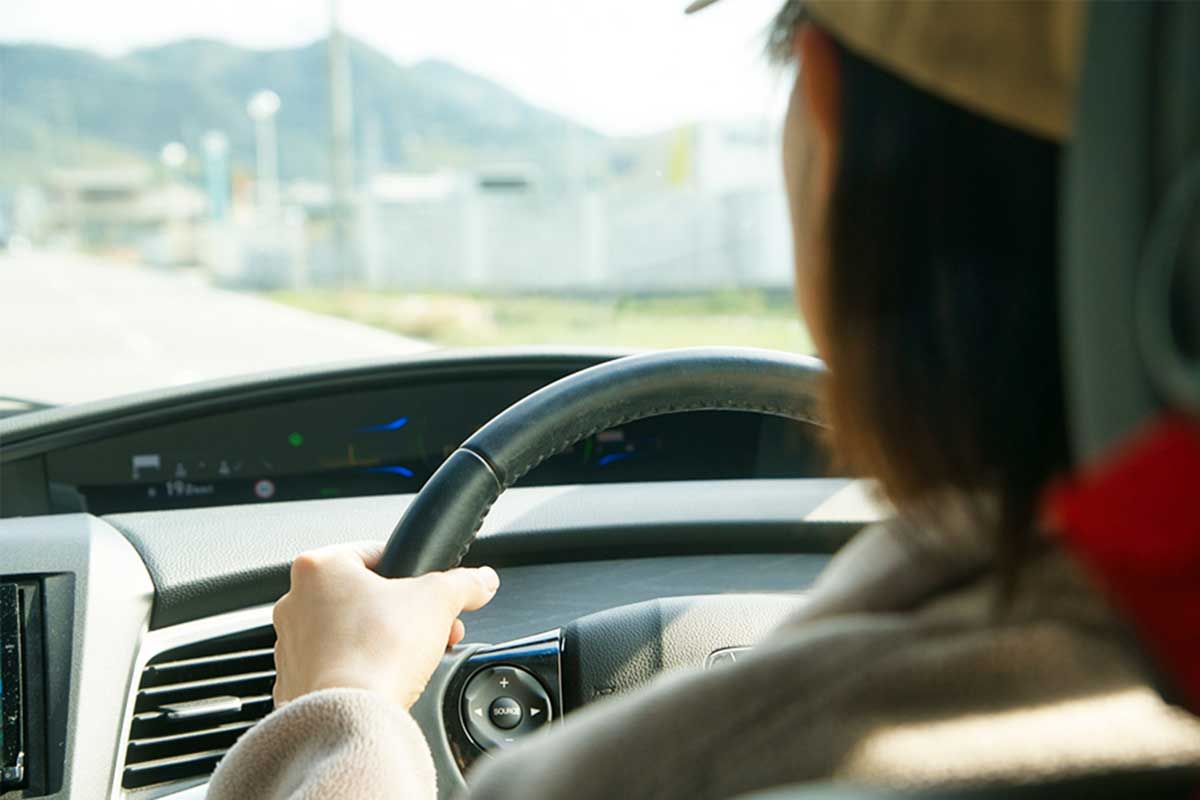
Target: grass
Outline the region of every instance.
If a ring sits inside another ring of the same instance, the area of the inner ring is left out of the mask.
[[[812,351],[811,340],[797,316],[789,293],[757,290],[734,290],[698,293],[610,296],[558,295],[497,295],[313,289],[272,293],[273,300],[315,312],[336,316],[447,346],[560,345],[659,348],[699,345],[736,345],[761,347],[807,353]]]

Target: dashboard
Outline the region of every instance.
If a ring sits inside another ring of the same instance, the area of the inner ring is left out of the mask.
[[[480,374],[448,380],[440,376],[395,374],[392,385],[347,391],[321,391],[329,375],[316,374],[309,384],[231,410],[211,411],[59,447],[48,447],[30,460],[3,465],[0,483],[23,481],[27,488],[18,508],[0,502],[0,513],[113,513],[410,493],[417,491],[451,452],[473,432],[506,407],[576,368],[592,365],[592,357],[569,362],[535,363],[507,374]],[[817,427],[795,421],[735,412],[697,412],[651,418],[596,434],[540,466],[521,481],[522,486],[823,476],[828,471]]]
[[[197,799],[222,752],[271,709],[271,605],[286,589],[294,555],[312,547],[385,537],[450,451],[501,410],[543,386],[619,354],[507,352],[427,354],[405,360],[336,365],[252,376],[25,414],[0,420],[0,708],[0,799],[106,797],[116,800]],[[459,660],[491,643],[527,639],[622,605],[671,597],[781,595],[792,608],[835,550],[879,513],[857,481],[829,475],[818,425],[728,411],[664,415],[600,432],[538,467],[497,501],[465,561],[498,568],[504,589],[486,609],[464,615],[469,637]],[[468,763],[454,747],[473,747],[458,728],[453,675],[465,674],[451,657],[415,712],[431,741],[446,794],[461,786]]]

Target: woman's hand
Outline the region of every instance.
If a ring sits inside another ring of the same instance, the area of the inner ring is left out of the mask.
[[[322,548],[299,555],[292,564],[290,591],[275,604],[273,618],[278,638],[275,647],[276,681],[273,695],[277,706],[313,691],[329,688],[359,688],[374,691],[408,709],[416,702],[447,648],[461,641],[465,632],[458,614],[486,606],[498,589],[499,577],[491,567],[456,569],[409,579],[385,579],[372,571],[383,550],[378,542]]]

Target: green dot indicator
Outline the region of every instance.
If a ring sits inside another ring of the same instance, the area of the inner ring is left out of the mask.
[[[290,445],[294,447],[300,447],[304,441],[304,437],[299,432],[293,432],[287,437]]]

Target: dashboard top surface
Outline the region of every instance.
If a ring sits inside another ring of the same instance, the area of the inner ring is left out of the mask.
[[[498,500],[467,557],[467,563],[488,563],[498,567],[673,555],[721,555],[743,553],[832,553],[865,524],[880,518],[880,512],[858,482],[841,479],[794,479],[553,486],[509,490]],[[386,538],[413,498],[411,494],[111,515],[103,518],[135,545],[153,579],[156,591],[153,627],[159,627],[272,601],[287,590],[289,566],[296,553],[322,545]]]

